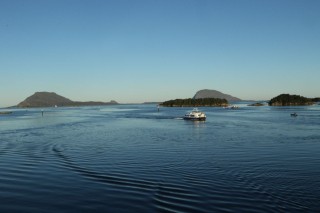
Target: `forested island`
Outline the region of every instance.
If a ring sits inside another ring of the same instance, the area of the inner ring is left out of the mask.
[[[307,98],[299,95],[282,94],[278,96],[273,98],[269,101],[269,105],[272,106],[293,106],[306,105],[310,105],[314,104],[314,99]]]
[[[210,98],[196,99],[189,98],[187,99],[178,99],[166,101],[160,104],[161,106],[168,107],[219,107],[228,106],[228,101],[225,99],[214,98]]]

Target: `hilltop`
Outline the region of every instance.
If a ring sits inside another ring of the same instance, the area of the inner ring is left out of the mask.
[[[68,106],[85,106],[104,105],[116,104],[118,103],[114,101],[106,102],[97,102],[91,101],[85,102],[73,101],[69,99],[59,95],[53,92],[37,92],[35,93],[18,104],[17,107],[23,107],[21,108],[31,107],[39,107]]]
[[[193,99],[213,98],[226,99],[228,101],[240,101],[242,100],[236,97],[230,96],[232,95],[225,94],[219,91],[215,90],[203,89],[204,90],[200,90],[194,95]]]

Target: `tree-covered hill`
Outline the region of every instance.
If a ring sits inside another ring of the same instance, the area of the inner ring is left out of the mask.
[[[296,95],[284,94],[282,94],[278,96],[273,98],[269,101],[269,105],[272,106],[292,106],[305,105],[309,105],[313,104],[313,100],[302,96]]]

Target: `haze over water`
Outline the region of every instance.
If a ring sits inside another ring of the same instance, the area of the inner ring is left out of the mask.
[[[0,116],[0,212],[195,212],[319,212],[320,182],[320,130],[320,106],[292,107],[249,107],[245,104],[241,104],[238,110],[230,110],[219,108],[199,108],[207,114],[207,122],[195,122],[185,121],[180,118],[191,108],[161,108],[159,113],[155,105],[122,105],[98,107],[66,108],[46,108],[42,118],[40,109],[14,109],[13,114]],[[289,115],[294,112],[298,113],[297,118]]]

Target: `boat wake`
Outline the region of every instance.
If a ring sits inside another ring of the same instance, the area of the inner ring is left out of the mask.
[[[90,170],[84,167],[79,165],[69,158],[71,157],[66,156],[63,151],[59,148],[54,147],[53,149],[54,155],[60,159],[63,166],[71,170],[76,172],[82,176],[90,179],[97,182],[114,185],[118,185],[127,187],[132,188],[137,188],[141,190],[149,190],[155,187],[156,183],[149,181],[143,180],[139,180],[128,177],[121,177],[116,175],[106,174],[101,173]]]

